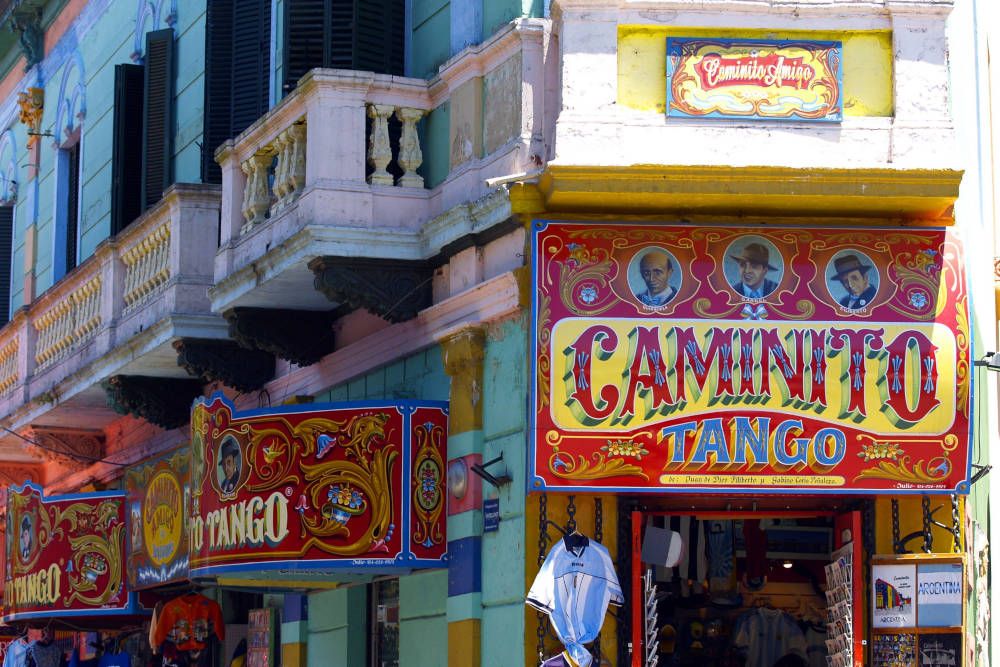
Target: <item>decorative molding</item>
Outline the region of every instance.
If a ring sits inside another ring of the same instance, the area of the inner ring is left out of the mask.
[[[173,346],[178,354],[177,363],[192,376],[220,382],[241,392],[250,392],[258,390],[274,376],[275,362],[274,356],[269,352],[242,347],[235,342],[228,340],[184,338],[174,342]]]
[[[102,430],[88,430],[58,427],[42,426],[32,424],[26,431],[25,436],[38,445],[32,452],[44,461],[58,463],[75,470],[80,470],[103,458],[105,447],[105,436]]]
[[[401,322],[411,319],[432,303],[432,266],[429,262],[324,256],[313,259],[308,265],[315,275],[314,286],[333,302],[346,305],[352,308],[364,308],[390,322]]]
[[[275,309],[236,307],[223,314],[229,323],[229,336],[244,348],[264,351],[301,366],[307,366],[317,362],[335,349],[334,323],[344,312],[339,309],[328,311],[301,311],[286,309]]]
[[[0,476],[2,476],[0,483],[6,485],[7,482],[18,485],[28,482],[41,483],[41,468],[38,466],[31,466],[12,464],[3,461],[0,465]]]
[[[41,8],[21,9],[13,11],[11,19],[11,27],[17,34],[22,53],[26,61],[24,72],[28,71],[35,65],[41,62],[44,57],[44,31],[41,25]]]
[[[29,137],[37,139],[37,136],[32,137],[31,134],[38,135],[41,131],[41,123],[44,113],[45,93],[44,88],[38,87],[29,87],[24,91],[20,92],[17,99],[20,110],[19,117],[20,122],[25,125],[29,134]]]
[[[192,402],[198,396],[202,395],[203,384],[200,380],[142,376],[116,375],[101,382],[101,386],[106,391],[109,406],[117,413],[133,415],[165,429],[172,429],[184,425],[189,421]]]

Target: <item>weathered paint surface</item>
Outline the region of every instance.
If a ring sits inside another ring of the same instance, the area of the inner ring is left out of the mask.
[[[819,31],[815,32],[747,30],[633,26],[619,26],[618,101],[623,106],[642,111],[664,112],[666,92],[666,37],[705,37],[843,41],[844,93],[844,116],[891,116],[893,112],[892,61],[892,34],[886,31],[844,32]]]

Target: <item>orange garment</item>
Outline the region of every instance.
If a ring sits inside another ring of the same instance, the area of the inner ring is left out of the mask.
[[[179,650],[186,651],[206,650],[210,635],[215,634],[221,642],[225,640],[225,630],[220,607],[215,601],[196,593],[191,593],[166,602],[158,617],[154,633],[154,640],[157,646],[161,646],[165,641],[170,640]]]

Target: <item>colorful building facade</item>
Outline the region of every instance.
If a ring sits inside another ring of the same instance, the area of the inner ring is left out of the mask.
[[[140,625],[156,603],[198,591],[219,604],[227,635],[212,648],[215,664],[227,664],[242,636],[263,665],[536,665],[564,648],[545,615],[523,604],[547,554],[574,528],[609,549],[625,599],[589,646],[597,665],[723,661],[746,613],[762,606],[818,626],[842,621],[835,650],[847,664],[883,664],[881,654],[929,651],[976,665],[983,575],[995,387],[981,360],[996,342],[994,302],[977,281],[991,257],[992,221],[970,189],[971,107],[962,103],[982,54],[969,40],[979,30],[965,9],[937,1],[840,4],[529,2],[15,2],[9,7],[0,113],[0,215],[9,214],[9,322],[0,332],[0,469],[15,492],[57,503],[113,492],[122,497],[121,570]],[[682,575],[646,560],[643,546],[657,530],[682,535],[687,552],[707,556]],[[920,611],[952,603],[955,566],[961,566],[960,622],[919,626]],[[8,591],[34,573],[8,526]],[[50,619],[7,595],[7,623],[42,625]],[[906,598],[913,606],[912,624],[878,621]],[[721,552],[712,543],[731,545],[730,569],[709,574]],[[640,603],[656,586],[656,618]],[[67,629],[80,618],[64,613],[51,622]],[[7,507],[9,527],[30,514]],[[950,590],[947,604],[921,596]]]

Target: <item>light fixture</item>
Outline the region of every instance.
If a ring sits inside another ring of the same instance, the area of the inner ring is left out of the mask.
[[[786,569],[790,569],[793,567],[793,563],[791,560],[787,559],[782,562],[782,567]]]
[[[982,359],[973,362],[973,366],[980,367],[985,366],[988,370],[995,371],[1000,371],[1000,353],[992,352],[987,352]]]
[[[460,500],[465,496],[468,488],[468,467],[464,459],[459,458],[452,461],[448,464],[447,481],[449,490],[455,499]]]

